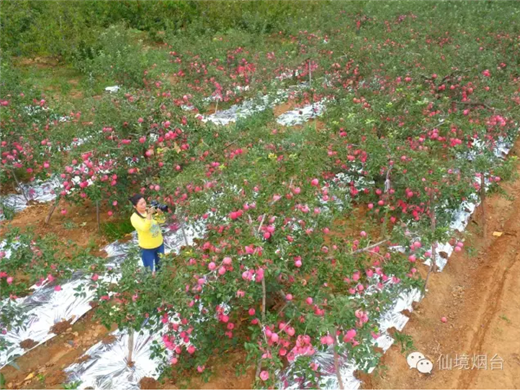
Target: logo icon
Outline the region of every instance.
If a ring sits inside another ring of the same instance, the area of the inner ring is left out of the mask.
[[[419,372],[423,374],[430,373],[433,369],[433,365],[432,361],[425,357],[422,353],[418,352],[412,352],[407,357],[407,362],[411,369],[416,368]]]

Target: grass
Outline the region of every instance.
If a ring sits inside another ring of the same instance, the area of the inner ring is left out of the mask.
[[[505,321],[509,324],[511,324],[511,320],[508,319],[505,315],[501,315],[500,318]]]
[[[63,227],[68,230],[74,229],[78,227],[78,225],[74,222],[69,220],[63,223]]]
[[[25,84],[43,92],[50,97],[58,101],[62,99],[73,100],[81,100],[89,96],[99,95],[103,93],[105,87],[111,84],[108,80],[96,80],[86,75],[71,67],[43,57],[40,61],[35,61],[25,58],[19,58],[16,62],[16,66],[20,72]]]
[[[134,229],[129,220],[124,220],[117,222],[107,222],[101,224],[101,231],[107,240],[111,242],[121,239],[128,234],[133,232]]]

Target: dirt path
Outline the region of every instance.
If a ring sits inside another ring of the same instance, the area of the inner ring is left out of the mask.
[[[61,200],[47,225],[44,223],[50,209],[51,203],[36,203],[17,213],[13,219],[9,221],[0,221],[0,236],[3,236],[9,229],[9,227],[15,227],[24,231],[29,228],[33,229],[34,234],[43,236],[50,233],[56,236],[60,243],[66,244],[68,240],[73,241],[78,247],[85,248],[91,244],[95,249],[100,249],[110,242],[97,229],[97,218],[95,208],[89,205],[79,206],[69,204]],[[106,211],[101,211],[101,222],[114,222],[116,218],[106,218]],[[94,251],[93,253],[100,256],[106,255],[101,251]],[[67,210],[66,215],[60,214],[61,210]]]
[[[515,181],[501,185],[510,197],[494,194],[486,200],[488,236],[485,241],[482,237],[480,210],[474,215],[466,233],[466,251],[453,254],[443,272],[431,277],[428,294],[415,309],[403,332],[412,337],[415,348],[432,361],[434,368],[431,374],[422,374],[408,366],[405,355],[397,345],[388,350],[380,364],[381,374],[364,377],[363,389],[520,389],[520,177]],[[520,141],[516,141],[512,154],[520,154]],[[494,236],[492,232],[501,232],[502,236]],[[446,324],[441,321],[442,317],[448,318]],[[520,173],[520,163],[516,170]]]

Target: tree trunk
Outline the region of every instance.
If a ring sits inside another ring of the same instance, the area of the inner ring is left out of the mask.
[[[182,222],[180,226],[184,241],[186,246],[189,246],[188,240],[186,235],[184,227],[186,223],[184,216],[182,214]]]
[[[25,200],[28,204],[29,201],[22,186],[17,177],[14,171],[15,170],[11,170],[11,172],[19,189],[20,189]]]
[[[386,177],[384,185],[385,186],[386,202],[389,203],[390,195],[389,190],[390,192],[391,187],[390,174],[394,166],[390,165],[389,169],[387,170]],[[383,222],[381,229],[381,234],[380,234],[382,238],[385,238],[387,234],[388,217],[389,209],[388,211],[388,206],[389,205],[385,206],[385,214]]]
[[[262,291],[263,295],[262,302],[262,321],[263,325],[265,323],[266,305],[266,290],[265,277],[266,276],[262,277]]]
[[[341,390],[345,390],[344,386],[339,368],[339,358],[338,354],[336,350],[337,342],[337,332],[335,329],[334,334],[334,343],[333,347],[334,353],[334,361],[335,373],[338,381],[339,389]]]
[[[434,242],[433,246],[432,244],[432,249],[431,264],[426,277],[423,289],[423,294],[425,293],[429,279],[431,272],[435,270],[436,272],[436,254],[437,242]]]
[[[437,241],[433,242],[432,247],[431,264],[426,277],[423,289],[423,294],[425,293],[431,272],[436,270],[436,257]],[[431,227],[432,233],[434,233],[436,229],[436,217],[434,207],[434,203],[433,192],[430,196],[431,223]]]
[[[96,209],[97,223],[97,227],[98,233],[100,230],[100,214],[99,205],[99,201],[96,201]]]
[[[127,362],[128,366],[132,367],[133,365],[133,359],[134,339],[134,330],[132,329],[129,334],[128,339],[128,358]]]
[[[486,236],[487,229],[486,218],[486,210],[485,206],[486,198],[485,181],[485,177],[484,173],[482,173],[481,178],[481,182],[480,193],[481,201],[482,219],[483,237],[485,240]]]
[[[46,226],[49,222],[59,202],[59,199],[57,199],[57,201],[52,205],[46,218],[44,223]]]

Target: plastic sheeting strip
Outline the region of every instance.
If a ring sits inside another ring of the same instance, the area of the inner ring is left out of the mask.
[[[51,201],[56,198],[55,189],[60,186],[59,180],[55,178],[47,181],[38,181],[28,184],[22,184],[16,189],[23,194],[12,194],[1,198],[1,203],[12,209],[16,212],[19,212],[28,207],[28,202],[36,202],[43,203]],[[1,214],[0,216],[0,221],[4,218]]]

